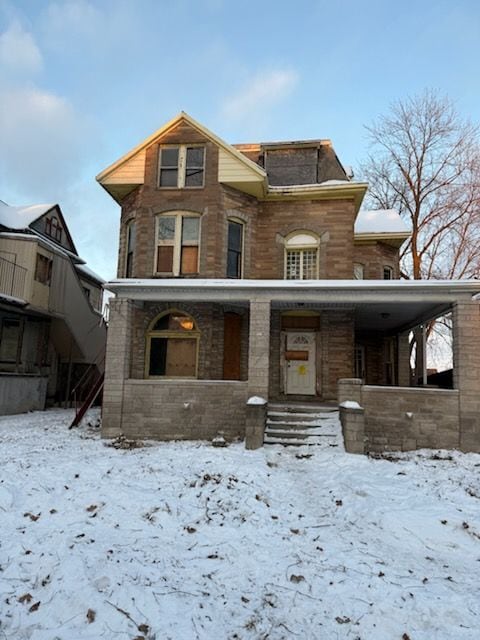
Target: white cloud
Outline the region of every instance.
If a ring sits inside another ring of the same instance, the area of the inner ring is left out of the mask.
[[[295,71],[288,69],[279,69],[259,72],[248,81],[242,89],[224,101],[222,112],[224,117],[231,120],[242,120],[250,117],[254,114],[262,114],[291,94],[298,82],[298,77]]]
[[[0,138],[2,142],[1,171],[4,188],[14,189],[20,192],[33,193],[55,199],[55,191],[62,185],[77,178],[80,170],[80,161],[83,157],[87,142],[86,135],[88,127],[85,122],[78,117],[70,103],[65,99],[40,89],[23,87],[0,90]]]
[[[0,34],[0,69],[5,73],[12,73],[19,74],[24,73],[29,74],[38,72],[42,67],[42,56],[38,48],[32,35],[23,29],[19,22],[13,22],[6,31]]]

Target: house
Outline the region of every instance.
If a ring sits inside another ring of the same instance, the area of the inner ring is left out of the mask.
[[[89,374],[103,371],[106,339],[106,329],[102,314],[103,280],[87,267],[79,256],[59,205],[55,204],[20,207],[8,205],[0,200],[0,415],[43,409],[48,405],[71,400],[73,391],[81,381],[87,381]]]
[[[355,181],[336,155],[331,142],[325,139],[230,145],[183,112],[98,175],[97,180],[121,207],[121,221],[118,278],[107,285],[116,297],[111,300],[103,416],[103,436],[110,437],[122,432],[130,436],[164,439],[212,438],[220,430],[229,438],[245,437],[249,449],[262,445],[265,422],[265,404],[246,401],[254,396],[270,401],[343,402],[342,415],[347,451],[449,446],[478,451],[480,444],[480,338],[479,305],[471,297],[480,290],[479,282],[399,281],[399,249],[410,233],[395,211],[364,211],[360,209],[368,184]],[[453,311],[455,332],[454,390],[410,387],[409,331],[440,314]]]

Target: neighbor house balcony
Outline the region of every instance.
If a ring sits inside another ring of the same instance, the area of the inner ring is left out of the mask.
[[[16,264],[4,258],[0,257],[0,295],[6,295],[15,298],[24,299],[25,295],[25,284],[27,269]]]

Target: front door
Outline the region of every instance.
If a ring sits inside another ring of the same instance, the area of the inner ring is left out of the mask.
[[[316,379],[315,354],[315,334],[311,332],[300,333],[296,332],[287,332],[286,337],[285,363],[286,371],[285,379],[286,383],[286,393],[298,395],[315,395]]]

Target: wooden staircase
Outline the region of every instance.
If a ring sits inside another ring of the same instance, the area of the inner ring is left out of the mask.
[[[76,409],[76,414],[69,428],[72,429],[80,424],[85,414],[91,407],[102,390],[104,383],[104,374],[103,372],[94,379],[85,396],[83,401]]]
[[[342,442],[338,419],[338,409],[336,404],[311,404],[289,403],[268,403],[267,418],[264,440],[264,445],[278,444],[286,446],[299,445],[315,445],[325,447],[338,447]]]

